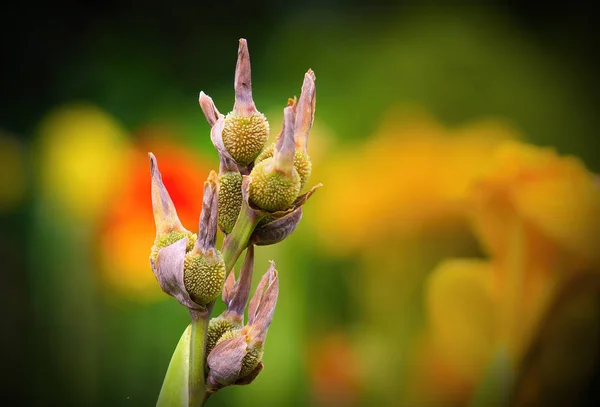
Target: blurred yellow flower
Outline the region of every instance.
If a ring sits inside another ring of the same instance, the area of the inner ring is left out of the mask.
[[[325,195],[316,203],[321,207],[313,209],[316,216],[310,216],[317,232],[334,249],[348,253],[372,241],[374,236],[379,236],[380,242],[387,237],[415,234],[433,225],[437,227],[463,218],[462,203],[469,184],[490,166],[489,156],[500,141],[518,137],[518,132],[502,123],[492,120],[484,120],[453,130],[446,129],[426,114],[421,112],[392,110],[375,136],[363,145],[346,149],[337,154],[331,154],[327,161],[319,167],[317,176],[326,187],[322,191]]]
[[[474,386],[498,349],[507,349],[513,366],[517,366],[529,345],[541,319],[563,284],[577,273],[599,271],[600,223],[600,189],[593,174],[578,160],[572,157],[559,157],[554,151],[507,140],[499,145],[490,158],[490,165],[487,172],[473,184],[467,197],[467,207],[476,235],[490,256],[490,260],[466,259],[450,259],[443,262],[431,273],[426,288],[426,306],[429,318],[429,325],[424,352],[434,352],[466,384]]]
[[[49,114],[43,121],[39,130],[38,156],[41,197],[46,203],[53,203],[52,212],[57,215],[70,217],[78,220],[93,221],[103,211],[110,194],[119,183],[123,170],[128,147],[125,131],[113,117],[95,106],[82,104],[74,104],[59,109]]]

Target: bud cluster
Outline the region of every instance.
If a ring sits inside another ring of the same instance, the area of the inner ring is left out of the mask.
[[[197,234],[187,231],[180,222],[174,205],[163,183],[154,154],[149,153],[152,183],[152,201],[157,232],[150,256],[151,267],[162,289],[190,310],[193,324],[203,320],[208,326],[205,332],[202,358],[190,360],[190,366],[203,365],[204,377],[190,379],[188,383],[193,387],[201,385],[208,396],[224,386],[251,383],[263,367],[262,359],[267,331],[272,320],[278,295],[278,273],[273,262],[261,279],[248,306],[248,322],[244,325],[244,314],[248,300],[254,265],[254,246],[275,244],[282,241],[295,230],[302,216],[302,206],[321,184],[301,194],[311,174],[312,165],[307,150],[308,136],[313,123],[315,110],[315,75],[311,69],[305,75],[299,99],[290,99],[283,111],[283,126],[275,142],[267,146],[270,130],[267,118],[257,109],[252,97],[250,61],[246,40],[240,39],[234,84],[235,100],[232,111],[225,115],[221,114],[209,96],[202,91],[198,101],[211,128],[210,137],[220,159],[218,175],[212,170],[205,183],[202,210]],[[227,309],[220,315],[209,320],[213,305],[220,293]],[[245,249],[245,259],[237,280],[232,267]],[[220,250],[215,247],[217,227],[226,235]],[[197,397],[197,390],[190,387],[188,397]],[[190,375],[199,370],[190,367]]]

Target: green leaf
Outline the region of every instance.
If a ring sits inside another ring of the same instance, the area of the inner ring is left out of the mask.
[[[173,354],[157,401],[157,406],[188,406],[189,392],[188,385],[189,381],[190,353],[190,341],[192,328],[191,323],[183,333]]]

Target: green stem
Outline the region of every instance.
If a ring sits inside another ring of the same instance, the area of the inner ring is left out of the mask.
[[[259,222],[265,215],[249,207],[247,203],[243,201],[241,209],[235,224],[231,232],[224,240],[221,252],[224,258],[227,275],[231,271],[237,260],[243,251],[247,246],[252,233]]]
[[[192,321],[191,326],[191,330],[189,358],[189,381],[188,385],[189,393],[189,407],[195,407],[204,405],[205,381],[205,372],[204,363],[205,359],[206,337],[211,307],[205,311],[190,310],[190,314]]]
[[[206,356],[206,339],[209,321],[214,303],[213,300],[203,311],[189,310],[192,322],[182,337],[174,353],[163,384],[157,405],[162,406],[171,406],[176,405],[188,407],[202,407],[213,392],[206,388],[205,366]],[[244,201],[238,217],[231,233],[225,238],[221,251],[224,258],[227,274],[232,270],[238,258],[247,246],[252,233],[259,222],[265,215],[250,208]]]

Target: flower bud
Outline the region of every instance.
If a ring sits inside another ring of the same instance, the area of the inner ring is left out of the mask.
[[[223,288],[222,298],[226,306],[226,310],[219,316],[210,320],[208,328],[206,354],[208,355],[225,332],[240,329],[243,325],[244,311],[248,299],[253,271],[254,261],[254,248],[251,244],[247,250],[243,265],[240,274],[239,280],[235,282],[235,276],[233,270],[228,276]]]
[[[219,155],[220,163],[218,185],[219,185],[218,200],[218,223],[219,227],[225,234],[229,234],[233,228],[237,219],[242,203],[242,194],[241,190],[242,180],[242,176],[235,162],[225,147],[223,142],[222,135],[225,120],[223,115],[221,115],[214,104],[213,100],[203,92],[200,92],[199,103],[211,127],[211,140]]]
[[[184,282],[185,288],[194,302],[204,305],[209,303],[215,299],[221,291],[226,274],[224,260],[220,252],[215,249],[215,245],[217,221],[217,174],[212,170],[206,182],[205,181],[202,212],[201,213],[199,231],[200,235],[192,251],[186,254],[184,262]]]
[[[250,60],[246,40],[240,38],[234,84],[235,92],[235,102],[233,111],[226,116],[222,135],[224,146],[235,161],[242,166],[246,166],[253,162],[264,147],[269,135],[269,125],[265,116],[257,110],[252,97]]]
[[[242,203],[242,175],[237,171],[228,171],[220,174],[219,179],[218,212],[218,224],[223,233],[228,234],[232,231],[240,211]]]
[[[273,317],[278,294],[278,278],[273,261],[270,268],[263,276],[248,307],[248,324],[242,328],[225,332],[207,358],[209,368],[208,383],[213,389],[237,383],[254,374],[260,368],[267,332]]]
[[[194,302],[186,289],[183,280],[185,255],[193,248],[197,241],[196,235],[186,230],[178,219],[174,205],[163,183],[154,154],[149,153],[152,182],[152,203],[157,232],[155,241],[151,251],[150,262],[152,270],[160,286],[164,292],[174,297],[183,305],[191,309],[200,309],[201,305]]]
[[[150,167],[151,171],[151,186],[153,211],[156,227],[156,235],[154,243],[151,249],[150,260],[156,262],[159,251],[164,248],[184,238],[187,238],[187,243],[186,250],[188,251],[192,249],[197,239],[197,235],[185,229],[181,223],[177,215],[176,209],[162,181],[162,179],[155,156],[149,152]]]
[[[309,70],[305,75],[300,97],[295,107],[293,100],[290,105],[294,107],[295,118],[294,123],[294,141],[296,147],[294,157],[294,166],[300,177],[302,190],[310,177],[312,170],[312,164],[309,156],[307,152],[308,136],[314,120],[315,106],[316,102],[315,77],[313,70]],[[265,148],[257,157],[256,162],[260,162],[273,156],[275,149],[275,142]]]
[[[203,254],[192,251],[186,254],[184,265],[184,281],[185,287],[193,301],[199,304],[207,304],[216,299],[221,291],[222,285],[225,279],[225,267],[223,257],[217,250],[213,250]]]
[[[312,163],[309,156],[307,152],[300,149],[296,149],[294,155],[294,167],[298,173],[300,177],[300,190],[302,190],[308,181],[310,177],[312,170]],[[260,163],[266,159],[273,157],[274,152],[276,143],[272,143],[263,150],[256,159],[256,163]]]
[[[265,116],[261,113],[257,112],[248,117],[240,116],[235,111],[229,113],[225,118],[225,126],[223,130],[223,141],[227,150],[239,165],[246,166],[253,162],[263,148],[267,141],[269,132],[269,125]]]
[[[300,192],[300,176],[294,166],[294,153],[293,126],[294,119],[293,106],[289,106],[284,109],[284,128],[281,136],[276,145],[273,157],[261,161],[254,167],[250,175],[252,181],[249,186],[249,195],[250,203],[266,211],[272,212],[284,210],[292,204]]]

